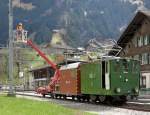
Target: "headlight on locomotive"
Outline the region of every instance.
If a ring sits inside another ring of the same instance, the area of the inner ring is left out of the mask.
[[[116,88],[116,92],[119,93],[121,92],[121,89],[120,88]]]
[[[139,89],[137,87],[133,90],[137,93],[139,92]]]

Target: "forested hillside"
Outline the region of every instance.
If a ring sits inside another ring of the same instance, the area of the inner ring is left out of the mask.
[[[109,38],[118,39],[121,33],[127,25],[138,10],[146,10],[150,8],[150,0],[144,0],[146,1],[140,0],[13,0],[14,12],[14,26],[19,22],[23,22],[26,28],[29,32],[30,37],[39,44],[50,42],[53,29],[63,29],[65,36],[65,40],[69,45],[73,45],[75,47],[80,45],[84,45],[89,39],[94,38]],[[8,0],[1,0],[0,3],[0,40],[1,40],[0,44],[6,44],[8,40],[8,16],[7,18],[8,12]]]

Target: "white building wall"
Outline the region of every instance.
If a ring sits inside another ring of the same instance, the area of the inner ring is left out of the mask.
[[[146,88],[150,88],[150,73],[142,73],[142,76],[146,76]]]
[[[34,90],[34,79],[32,75],[33,74],[29,74],[29,90]]]

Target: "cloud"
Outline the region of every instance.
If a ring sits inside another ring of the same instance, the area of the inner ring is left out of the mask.
[[[119,28],[119,31],[122,32],[126,29],[127,25],[126,24],[122,26]]]
[[[37,7],[31,3],[26,3],[22,2],[19,0],[13,0],[13,7],[20,8],[22,8],[24,10],[31,10]]]
[[[134,4],[137,5],[144,5],[144,1],[142,0],[120,0],[123,2],[129,2],[134,5]]]
[[[47,10],[41,15],[44,16],[50,16],[52,12],[52,9],[51,8]]]
[[[137,5],[137,9],[136,9],[135,13],[139,11],[146,11],[147,9],[145,6],[144,0],[119,0],[122,2],[128,2],[132,4],[133,5]]]

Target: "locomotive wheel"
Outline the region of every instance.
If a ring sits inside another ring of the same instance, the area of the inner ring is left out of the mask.
[[[87,99],[83,96],[80,97],[80,102],[83,102]]]
[[[74,101],[75,100],[75,96],[72,96],[72,100]]]
[[[81,97],[79,96],[77,96],[77,101],[81,102]]]
[[[93,95],[90,95],[90,98],[91,102],[96,102],[97,100],[97,96]]]
[[[54,98],[54,94],[52,92],[50,95],[53,100]]]
[[[126,103],[127,99],[127,97],[125,96],[120,96],[120,103],[122,104]]]
[[[86,98],[88,103],[90,101],[90,97],[88,96]]]
[[[61,99],[62,96],[60,95],[58,95],[58,99]]]
[[[109,96],[106,96],[106,100],[105,101],[107,105],[112,105],[113,97]]]
[[[110,99],[112,105],[114,105],[118,106],[122,105],[121,100],[120,102],[120,97],[116,96],[111,97],[111,101]]]
[[[60,95],[59,94],[57,98],[60,99],[61,99],[62,96]]]
[[[43,95],[41,96],[45,98],[45,94],[41,94]]]
[[[84,102],[87,100],[86,96],[83,96],[82,99],[83,103]]]
[[[55,96],[56,100],[58,97],[58,95],[56,93]]]
[[[99,101],[102,103],[106,102],[106,96],[99,96]]]
[[[63,99],[66,100],[66,95],[63,95]]]

